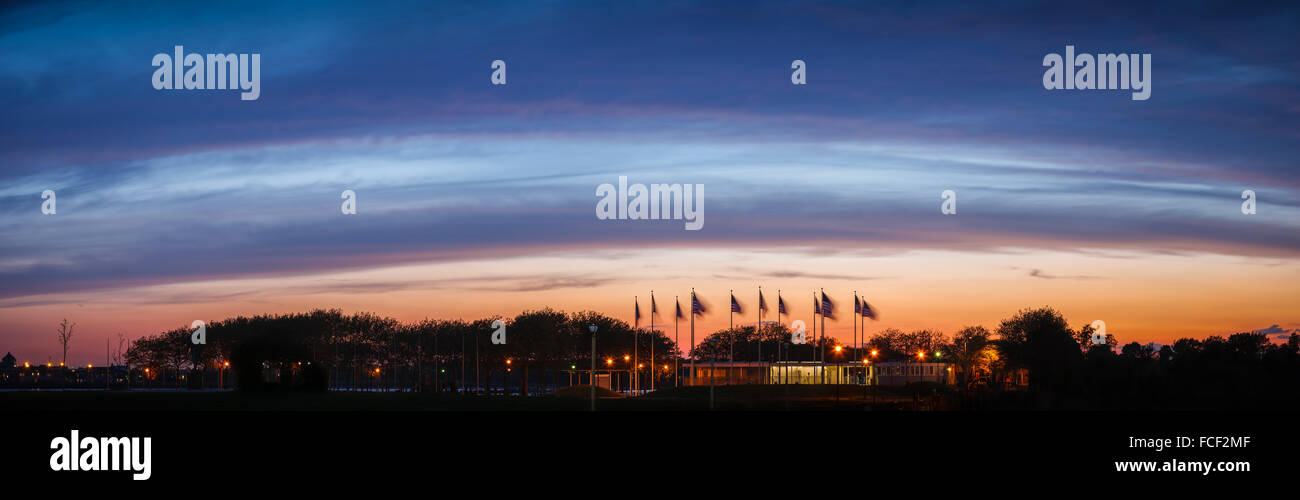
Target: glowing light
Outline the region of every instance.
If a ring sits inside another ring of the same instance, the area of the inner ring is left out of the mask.
[[[630,358],[630,356],[628,355],[624,355],[624,361],[628,361]]]
[[[837,346],[834,347],[834,351],[837,353],[841,352],[842,351],[842,347],[837,345]]]
[[[875,357],[876,356],[878,355],[878,351],[873,349],[871,352],[871,356]]]

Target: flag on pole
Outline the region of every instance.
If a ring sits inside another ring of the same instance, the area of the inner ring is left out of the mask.
[[[784,298],[779,297],[778,302],[778,310],[779,314],[789,314],[786,304],[783,299]]]
[[[656,302],[655,302],[653,294],[651,296],[651,316],[653,321],[653,316],[658,314]]]
[[[738,313],[743,313],[742,307],[732,293],[731,298],[731,312]]]
[[[830,298],[822,291],[822,297],[821,304],[822,316],[833,320],[835,319],[834,312],[834,305]]]
[[[703,316],[707,312],[706,308],[699,298],[692,291],[692,316]]]
[[[635,319],[638,320],[642,318],[642,316],[641,312],[639,308],[639,301],[635,301]]]
[[[867,302],[863,299],[861,303],[861,315],[864,317],[868,317],[874,320],[878,319],[876,313]]]
[[[855,300],[855,304],[854,313],[859,315],[862,311],[861,305],[858,297],[855,293],[854,300]]]
[[[675,300],[675,318],[680,319],[685,317],[682,311],[681,305],[679,300]]]
[[[814,294],[813,301],[813,306],[814,314],[816,315],[821,314],[821,308],[816,296],[816,294]]]
[[[760,290],[759,293],[759,307],[758,305],[760,311],[765,312],[769,311],[769,309]]]

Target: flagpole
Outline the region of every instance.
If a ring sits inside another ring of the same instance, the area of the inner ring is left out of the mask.
[[[761,330],[762,322],[762,312],[764,304],[761,292],[761,286],[758,287],[759,292],[758,323],[756,326],[756,335],[758,343],[758,356],[756,360],[759,367],[762,367],[762,358],[761,354],[762,340]],[[766,384],[766,372],[764,371],[760,376],[760,384]]]
[[[778,289],[778,325],[782,325],[782,318],[781,316],[783,303],[780,289]],[[785,342],[784,339],[777,338],[778,355],[777,360],[779,363],[781,359],[782,348]],[[780,367],[781,373],[781,378],[783,383],[788,383],[787,376],[788,366],[783,365]]]
[[[675,338],[674,369],[674,388],[680,387],[678,378],[679,376],[680,342],[680,338],[678,326],[678,322],[680,315],[680,307],[679,296],[674,296],[675,302],[674,324]]]
[[[638,362],[637,357],[637,345],[639,329],[639,304],[637,296],[634,296],[634,303],[636,307],[634,322],[634,341],[633,346],[634,350],[632,366],[632,372],[629,378],[630,387],[629,388],[630,395],[635,395],[637,382],[636,379],[639,374],[636,368]]]
[[[860,305],[856,291],[855,289],[854,291],[855,309],[853,319],[853,338],[854,348],[857,349],[858,336],[857,329],[858,324],[857,319],[857,315],[860,310]]]
[[[654,318],[657,306],[654,300],[653,291],[651,291],[651,300],[652,304],[650,317],[651,321],[651,330],[650,334],[652,339],[650,343],[650,367],[649,372],[651,376],[650,385],[650,391],[653,392],[655,383],[654,368],[654,348],[655,341]]]
[[[865,323],[865,317],[866,307],[865,298],[863,298],[858,318],[859,325],[861,325],[859,329],[860,331],[859,354],[866,360],[865,349],[866,340]],[[868,368],[864,365],[863,369],[864,373],[863,381],[864,387],[868,378],[869,372]]]
[[[710,360],[710,375],[709,380],[710,384],[709,399],[709,410],[713,410],[714,404],[714,389],[716,381],[716,361],[717,353],[711,353]]]
[[[690,333],[690,345],[687,353],[690,355],[690,385],[695,387],[696,383],[694,341],[694,328],[695,306],[695,301],[696,299],[693,287],[691,292]]]
[[[727,385],[731,385],[732,377],[732,372],[734,369],[734,317],[735,307],[734,290],[729,290],[730,297],[732,302],[729,308],[729,353],[729,360]]]
[[[820,362],[819,355],[817,348],[818,341],[817,332],[817,318],[821,311],[820,299],[814,291],[814,311],[812,339],[814,344],[810,350],[811,358],[814,363]],[[822,375],[819,372],[818,380],[823,379]]]
[[[821,289],[822,310],[821,324],[822,322],[822,335],[819,349],[821,353],[823,378],[824,383],[826,379],[825,345],[824,342],[825,335],[825,320],[827,316],[826,306],[828,305],[824,291],[824,289]]]

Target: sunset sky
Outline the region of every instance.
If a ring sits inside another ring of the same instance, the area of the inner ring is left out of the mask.
[[[224,2],[212,6],[36,4],[0,10],[0,336],[0,350],[37,363],[60,356],[54,328],[63,317],[78,324],[68,361],[102,363],[105,339],[120,332],[133,338],[202,320],[323,308],[373,312],[405,320],[512,315],[528,309],[597,310],[631,321],[635,295],[646,310],[651,289],[670,323],[673,295],[686,299],[692,286],[714,307],[695,337],[726,326],[727,290],[752,309],[760,285],[773,306],[778,288],[794,308],[791,319],[811,320],[812,292],[823,288],[848,312],[856,289],[882,314],[867,330],[995,326],[1021,308],[1051,305],[1077,328],[1100,318],[1121,342],[1151,342],[1264,329],[1277,341],[1300,329],[1300,149],[1300,8],[1234,6],[1230,12],[1179,4],[1162,7],[967,6],[921,7],[887,1],[869,9],[837,3],[795,7],[774,3],[659,2],[395,5],[380,12],[371,3],[323,7]],[[1127,91],[1049,91],[1042,88],[1043,57],[1070,44],[1079,52],[1152,53],[1152,98],[1132,101]],[[261,97],[243,102],[236,91],[153,90],[152,57],[179,44],[192,53],[261,53]],[[685,232],[682,221],[597,220],[595,188],[621,176],[632,182],[705,184],[703,230]],[[789,83],[794,58],[808,62],[808,85]],[[508,63],[508,85],[490,85],[491,61]],[[358,215],[340,214],[340,191],[357,192]],[[941,191],[958,194],[958,215],[940,215]],[[44,189],[57,191],[58,214],[40,213]],[[1241,191],[1258,194],[1258,214],[1241,214]],[[830,334],[849,342],[851,321],[828,322]]]

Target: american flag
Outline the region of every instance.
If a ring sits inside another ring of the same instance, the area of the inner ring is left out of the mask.
[[[765,301],[760,289],[759,294],[759,306],[760,311],[766,312],[770,310],[769,309],[765,302]]]
[[[635,303],[635,319],[638,320],[642,318],[642,316],[641,312],[639,308],[639,301]]]
[[[861,312],[862,316],[870,318],[874,320],[878,318],[875,312],[867,302],[863,298],[861,305]]]
[[[653,295],[651,295],[651,314],[652,316],[658,314],[657,307],[655,300]]]
[[[703,316],[706,312],[706,308],[697,296],[692,292],[692,315]]]
[[[731,312],[738,313],[743,313],[742,307],[733,294],[731,297]]]
[[[684,317],[681,306],[680,307],[680,302],[675,300],[675,304],[676,308],[675,313],[675,317],[681,319],[679,318],[684,318]]]
[[[835,319],[834,312],[834,307],[833,303],[829,297],[822,291],[822,298],[821,305],[822,313],[823,317],[831,319]]]
[[[854,313],[857,314],[861,313],[861,305],[858,296],[857,297],[856,293],[854,297],[855,303]]]
[[[816,294],[814,294],[813,301],[813,306],[814,314],[816,315],[821,314],[821,308],[817,298]]]
[[[781,314],[789,314],[786,304],[783,299],[784,298],[779,297],[778,302],[778,312]]]

